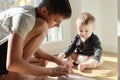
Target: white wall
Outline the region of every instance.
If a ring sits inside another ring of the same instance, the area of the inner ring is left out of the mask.
[[[118,36],[120,36],[120,0],[118,0]]]
[[[69,27],[73,28],[71,30],[71,39],[73,39],[73,38],[76,34],[76,20],[79,15],[80,15],[81,11],[81,0],[70,0],[72,9],[72,16],[70,20],[71,20],[71,26]]]
[[[101,0],[81,0],[81,12],[89,12],[95,17],[96,21],[96,28],[94,33],[98,35],[101,40],[101,32],[102,34],[101,27]],[[93,6],[93,4],[94,4],[94,5]]]
[[[117,40],[117,24],[118,20],[117,11],[118,13],[117,9],[118,11],[117,0],[102,0],[102,20],[101,18],[102,22],[102,41],[104,50],[114,52],[118,53],[117,52],[117,43],[118,45]]]

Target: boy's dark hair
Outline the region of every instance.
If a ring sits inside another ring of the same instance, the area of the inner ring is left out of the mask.
[[[70,18],[72,13],[71,7],[69,1],[70,0],[42,0],[40,4],[39,3],[39,8],[46,7],[48,10],[49,14],[60,14],[60,15],[65,17],[66,18]]]

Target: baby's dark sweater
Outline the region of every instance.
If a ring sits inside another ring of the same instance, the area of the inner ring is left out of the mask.
[[[96,36],[93,32],[92,35],[83,43],[81,43],[80,36],[77,34],[73,40],[72,39],[70,46],[69,44],[69,48],[65,51],[66,57],[70,56],[76,49],[77,51],[77,53],[82,55],[89,56],[94,56],[92,57],[98,61],[100,61],[102,50],[101,43],[98,37],[97,38],[97,34]]]

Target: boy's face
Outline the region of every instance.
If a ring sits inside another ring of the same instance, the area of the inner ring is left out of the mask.
[[[64,20],[65,20],[64,16],[62,16],[59,14],[49,14],[47,9],[48,8],[45,7],[41,8],[40,12],[41,10],[41,12],[44,16],[48,24],[48,27],[51,28],[55,27],[59,27],[60,23]]]
[[[88,39],[90,37],[93,32],[95,27],[94,23],[91,23],[87,25],[83,25],[77,24],[77,29],[78,33],[80,36],[80,37],[84,39]]]
[[[46,18],[46,19],[48,23],[48,27],[51,28],[55,27],[59,27],[61,22],[66,19],[62,16],[57,14],[52,14],[54,15],[48,15]]]

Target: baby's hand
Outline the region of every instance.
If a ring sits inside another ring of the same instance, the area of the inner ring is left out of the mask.
[[[86,62],[91,65],[89,66],[91,67],[97,67],[99,64],[100,63],[96,60],[92,58]]]
[[[65,56],[65,53],[61,53],[58,55],[58,59],[62,59],[61,60],[65,58],[66,54]]]

